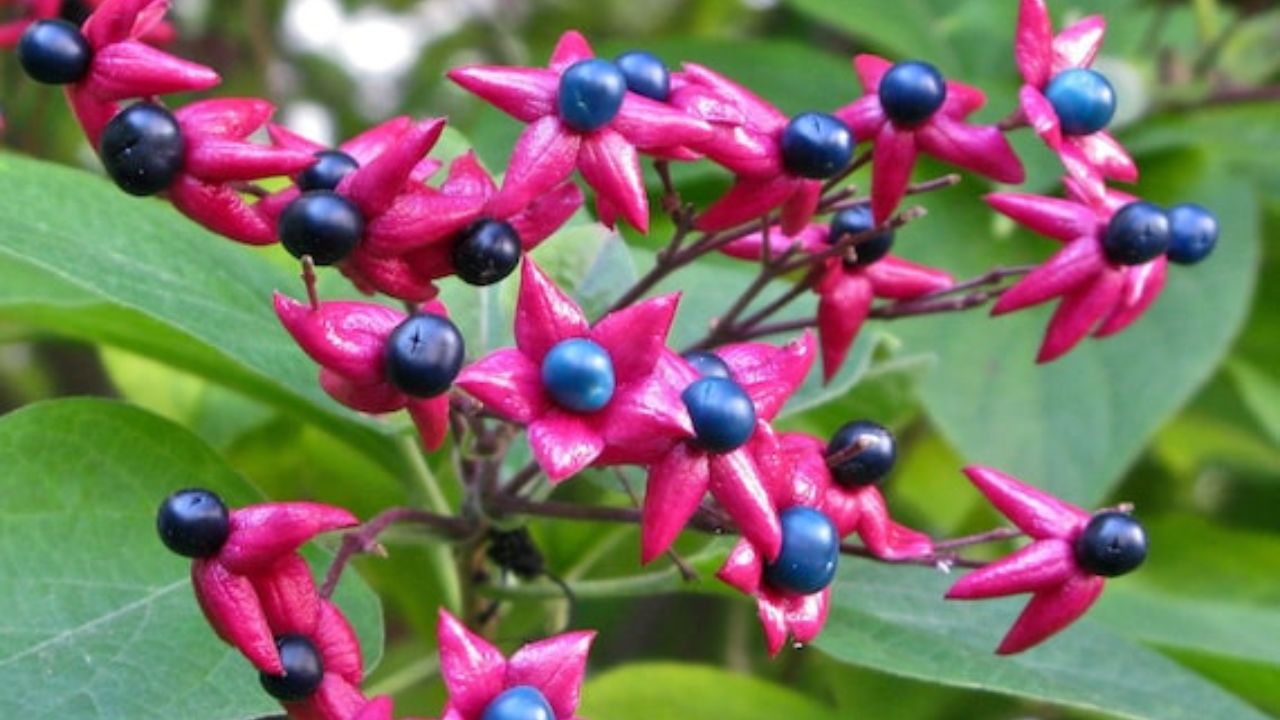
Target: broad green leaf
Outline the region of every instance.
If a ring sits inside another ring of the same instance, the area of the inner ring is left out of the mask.
[[[950,68],[958,73],[964,66],[960,55],[950,41],[946,18],[941,9],[950,5],[934,0],[905,0],[891,4],[869,0],[847,0],[838,4],[821,0],[787,0],[787,4],[817,20],[832,27],[849,33],[870,44],[878,51],[898,59],[918,57]]]
[[[1270,437],[1273,443],[1280,445],[1280,380],[1243,360],[1232,360],[1227,367],[1228,373],[1237,386],[1242,399]]]
[[[836,716],[834,710],[787,688],[746,675],[708,666],[673,663],[641,663],[627,665],[589,681],[583,691],[583,703],[580,715],[598,720],[691,720],[695,718],[783,718],[789,720],[833,720]]]
[[[378,457],[392,457],[383,425],[346,410],[325,396],[315,380],[316,369],[280,327],[270,306],[271,291],[279,289],[301,294],[300,282],[244,247],[208,233],[158,201],[127,197],[106,181],[83,172],[7,154],[0,156],[0,269],[0,316],[77,339],[117,346],[206,377],[319,424]]]
[[[819,648],[845,662],[939,683],[987,690],[1140,720],[1198,720],[1209,717],[1242,720],[1266,717],[1247,704],[1159,654],[1128,641],[1085,619],[1038,647],[1018,656],[998,657],[991,653],[1025,601],[1021,598],[965,603],[945,602],[941,599],[952,579],[936,572],[857,561],[845,564],[833,589],[833,605],[825,630],[816,643]]]
[[[58,720],[120,718],[139,720],[187,717],[205,720],[242,720],[279,709],[259,688],[255,670],[234,650],[217,641],[200,612],[190,589],[189,562],[168,552],[155,536],[154,515],[161,498],[180,487],[201,486],[215,490],[234,506],[256,501],[257,493],[234,473],[202,442],[181,427],[130,406],[104,400],[84,399],[48,402],[24,408],[0,419],[0,497],[5,498],[0,515],[0,613],[8,619],[0,633],[0,717]],[[377,600],[356,577],[345,578],[337,600],[357,628],[370,667],[381,653],[381,623]],[[323,553],[310,553],[314,566]]]

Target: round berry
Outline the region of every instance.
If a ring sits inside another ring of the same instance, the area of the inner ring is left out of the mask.
[[[480,220],[467,227],[457,237],[452,248],[452,258],[457,276],[470,285],[481,286],[493,284],[509,276],[519,264],[522,252],[521,240],[514,228],[506,222],[495,220]]]
[[[776,561],[764,565],[764,581],[775,589],[799,595],[808,595],[825,589],[833,580],[837,569],[840,546],[840,539],[834,524],[824,513],[810,507],[796,506],[782,511],[779,515],[782,533],[781,549]]]
[[[621,70],[610,61],[599,59],[587,59],[571,65],[561,76],[558,93],[558,109],[561,119],[572,128],[581,132],[594,131],[608,124],[619,112],[627,90],[627,82]]]
[[[1125,574],[1135,569],[1143,563],[1147,555],[1147,538],[1142,525],[1126,512],[1106,511],[1094,515],[1076,540],[1075,551],[1077,563],[1088,572],[1105,577],[1113,577]]]
[[[806,112],[793,117],[784,129],[781,140],[781,151],[785,167],[792,173],[806,178],[823,179],[833,177],[848,165],[852,158],[855,144],[853,133],[843,121],[831,115],[814,112]]]
[[[657,56],[646,51],[632,50],[619,55],[614,61],[623,74],[629,90],[643,96],[662,102],[667,101],[670,91],[670,76],[667,67]]]
[[[1081,68],[1072,68],[1064,71],[1055,76],[1047,86],[1045,94],[1058,117],[1062,133],[1071,136],[1081,136],[1095,133],[1105,128],[1113,118],[1116,108],[1116,97],[1114,89],[1105,76],[1093,70]]]
[[[310,256],[316,265],[330,265],[340,261],[356,248],[364,232],[365,222],[360,212],[352,202],[337,193],[327,190],[317,190],[304,193],[290,203],[280,217],[279,226],[280,239],[286,250],[296,258]]]
[[[88,72],[92,57],[92,49],[75,24],[61,19],[46,19],[33,22],[22,35],[17,48],[18,59],[25,72],[37,82],[57,85],[74,83],[84,78]]]
[[[869,206],[859,205],[839,212],[832,219],[828,240],[832,245],[848,236],[860,235],[874,229],[876,224]],[[891,250],[894,239],[894,231],[885,230],[863,238],[853,246],[855,258],[851,260],[846,257],[845,264],[850,267],[870,265],[883,258]]]
[[[947,86],[944,78],[937,68],[928,63],[914,60],[898,63],[885,73],[878,87],[878,96],[886,116],[898,126],[912,127],[923,123],[933,116],[942,106],[947,96]]]
[[[335,190],[344,178],[359,167],[358,162],[351,156],[344,152],[336,150],[326,150],[315,153],[316,162],[297,176],[296,184],[301,191],[322,190]]]
[[[500,693],[486,708],[480,720],[555,720],[556,716],[545,696],[536,688],[526,685],[519,685]]]
[[[827,449],[827,456],[845,452],[856,444],[862,449],[831,468],[833,479],[843,487],[857,487],[882,483],[892,469],[896,461],[896,443],[892,434],[884,427],[871,421],[859,420],[844,425],[832,436]]]
[[[1197,204],[1187,203],[1173,206],[1167,213],[1170,226],[1170,241],[1166,256],[1170,261],[1181,264],[1195,264],[1205,259],[1215,249],[1219,236],[1219,225],[1216,215],[1207,209]]]
[[[323,662],[319,652],[311,641],[306,637],[297,635],[286,635],[276,638],[276,644],[284,671],[282,675],[271,675],[261,672],[259,676],[261,685],[267,693],[279,700],[286,702],[295,702],[305,700],[313,695],[321,684],[324,674]]]
[[[607,351],[598,344],[588,339],[575,338],[562,341],[553,347],[542,360],[541,374],[544,386],[556,403],[569,410],[584,413],[596,412],[606,406],[612,398],[615,388],[615,376],[612,360]]]
[[[683,357],[701,377],[716,377],[726,379],[732,379],[732,371],[726,362],[716,354],[706,351],[691,351],[684,354]]]
[[[222,500],[214,493],[201,489],[186,489],[171,494],[162,503],[157,513],[156,526],[161,540],[172,552],[186,557],[197,558],[211,557],[219,551],[230,534],[229,512]]]
[[[1111,262],[1122,265],[1139,265],[1150,261],[1162,254],[1168,249],[1171,238],[1169,217],[1160,207],[1148,202],[1139,201],[1128,204],[1114,214],[1104,232],[1102,242],[1104,253]]]
[[[389,336],[386,346],[385,364],[388,381],[401,392],[414,397],[435,397],[447,391],[461,370],[465,353],[464,340],[458,328],[448,318],[428,313],[414,315],[402,322]]]
[[[681,395],[693,423],[697,445],[712,452],[725,453],[739,448],[749,440],[755,430],[756,416],[754,403],[744,390],[733,380],[719,377],[703,377],[691,384]]]
[[[155,194],[168,188],[182,171],[185,152],[185,141],[177,119],[165,108],[149,102],[139,102],[118,113],[106,126],[101,136],[99,150],[105,170],[120,188],[131,195],[142,196]]]

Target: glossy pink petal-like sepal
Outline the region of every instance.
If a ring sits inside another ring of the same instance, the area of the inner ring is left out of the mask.
[[[710,469],[706,453],[693,448],[686,443],[680,443],[671,449],[667,456],[650,467],[642,511],[641,556],[644,565],[668,550],[698,508],[708,489]]]
[[[336,301],[322,303],[315,309],[277,292],[273,297],[276,313],[285,328],[307,354],[320,365],[337,373],[360,385],[371,385],[381,382],[385,376],[385,358],[387,337],[407,317],[400,311],[373,303]]]
[[[1000,655],[1014,654],[1029,649],[1065,628],[1085,613],[1099,597],[1104,587],[1104,577],[1078,574],[1061,584],[1036,593],[1005,636],[997,650]]]
[[[1019,91],[1019,102],[1023,117],[1033,129],[1049,147],[1056,150],[1060,148],[1063,142],[1060,123],[1057,114],[1052,105],[1039,89],[1025,84]]]
[[[745,115],[747,123],[757,130],[767,134],[782,129],[788,121],[782,112],[741,85],[701,65],[687,62],[682,65],[686,75],[691,81],[709,88],[722,97],[727,99],[740,111]]]
[[[786,175],[758,178],[742,176],[738,177],[728,192],[716,201],[699,216],[696,225],[697,229],[707,232],[724,230],[744,224],[762,216],[786,202],[796,190],[796,180]]]
[[[252,574],[265,571],[281,558],[295,551],[318,534],[359,525],[359,520],[345,509],[313,502],[277,502],[249,506],[232,511],[230,518],[231,533],[218,554],[217,559],[231,571],[240,574]]]
[[[211,627],[221,639],[240,650],[251,663],[261,671],[279,675],[283,670],[272,633],[252,584],[248,578],[229,572],[217,559],[195,559],[192,564],[191,575],[194,591],[199,605]]]
[[[1015,44],[1015,56],[1019,70],[1025,82],[1037,88],[1045,86],[1049,82],[1052,69],[1053,56],[1052,51],[1052,23],[1045,0],[1021,0],[1019,11]]]
[[[1053,53],[1053,66],[1050,73],[1055,74],[1069,68],[1090,67],[1100,50],[1106,28],[1105,18],[1099,14],[1083,18],[1066,28],[1053,39],[1052,47]]]
[[[522,266],[521,282],[516,306],[515,329],[516,346],[533,362],[538,364],[551,348],[562,340],[578,337],[585,337],[588,333],[588,324],[580,308],[531,260],[525,260]]]
[[[590,332],[590,338],[604,348],[611,357],[615,375],[619,383],[627,383],[641,378],[651,372],[665,343],[679,304],[680,296],[677,292],[651,298],[637,304],[622,308],[603,317]]]
[[[755,593],[760,587],[762,580],[763,565],[759,554],[748,540],[740,540],[735,546],[724,563],[716,574],[719,579],[743,593],[750,595]]]
[[[1125,277],[1120,300],[1113,311],[1096,330],[1095,337],[1108,337],[1122,331],[1139,318],[1159,296],[1166,281],[1168,262],[1164,256],[1143,265],[1128,268],[1124,271]]]
[[[463,369],[456,381],[457,385],[499,415],[516,423],[528,424],[547,411],[549,407],[549,400],[542,385],[540,369],[518,350],[508,348],[498,350]]]
[[[992,208],[1034,231],[1046,236],[1067,242],[1088,236],[1095,236],[1099,229],[1100,223],[1097,214],[1086,205],[1074,201],[1020,193],[993,193],[984,198]]]
[[[414,124],[402,134],[379,155],[344,178],[339,188],[364,214],[366,221],[371,220],[387,210],[401,192],[416,167],[436,143],[445,126],[444,119],[427,119]]]
[[[359,641],[353,628],[348,620],[338,607],[328,600],[320,600],[318,607],[319,612],[317,625],[312,637],[314,643],[321,654],[326,672],[338,674],[354,686],[359,686],[363,676],[363,660]]]
[[[491,200],[490,211],[500,217],[509,217],[569,178],[576,168],[583,139],[581,135],[568,131],[557,116],[546,116],[530,124],[520,136],[509,160],[501,191]]]
[[[1072,544],[1063,539],[1051,538],[1037,541],[1000,560],[969,573],[955,583],[945,596],[949,599],[966,600],[983,599],[1044,590],[1060,584],[1078,572]]]
[[[859,331],[869,314],[873,299],[873,287],[861,271],[846,271],[841,262],[833,263],[818,288],[820,297],[817,314],[818,331],[823,361],[823,382],[829,382],[839,371]]]
[[[538,689],[551,706],[557,718],[571,718],[578,709],[588,654],[596,633],[592,631],[580,631],[561,634],[523,646],[510,657],[506,671],[506,686],[511,687],[526,685]]]
[[[491,700],[504,690],[508,663],[496,648],[466,628],[459,620],[444,610],[439,610],[438,639],[441,673],[449,695],[449,704],[466,718],[479,718]]]
[[[802,336],[781,347],[751,342],[732,345],[717,349],[716,353],[729,365],[734,380],[739,383],[752,399],[756,407],[757,417],[767,420],[773,419],[804,381],[816,358],[816,341],[813,333],[806,331]]]
[[[874,220],[879,225],[891,217],[906,193],[917,156],[917,145],[914,133],[897,129],[893,123],[886,123],[876,138],[873,150],[871,202]]]
[[[81,82],[83,89],[104,101],[112,101],[208,89],[218,84],[221,80],[218,74],[210,68],[183,60],[143,43],[129,40],[110,44],[95,51],[88,75]]]
[[[791,636],[796,643],[807,644],[817,638],[825,624],[829,611],[832,588],[828,586],[821,591],[789,599],[786,610],[787,625]]]
[[[712,454],[708,456],[710,474],[709,491],[735,522],[744,538],[751,542],[767,560],[775,560],[781,548],[781,528],[771,493],[766,488],[752,457],[742,449],[723,454]]]
[[[830,230],[826,227],[814,224],[807,226],[793,236],[780,232],[778,228],[771,228],[769,232],[755,232],[729,243],[721,248],[721,252],[736,258],[747,260],[761,260],[764,255],[764,241],[767,236],[771,254],[775,257],[799,243],[801,251],[811,253],[820,252],[828,247],[827,242]]]
[[[584,197],[580,188],[574,182],[564,182],[559,186],[537,198],[517,214],[508,218],[508,221],[516,231],[524,251],[532,250],[558,230],[577,212],[584,202]]]
[[[283,557],[267,570],[250,576],[253,587],[259,598],[264,615],[273,634],[277,636],[289,634],[309,636],[315,631],[319,616],[319,600],[309,566],[303,558],[295,553]]]
[[[390,697],[386,696],[379,696],[367,702],[351,720],[393,720],[394,705]]]
[[[355,716],[365,705],[367,701],[358,688],[336,673],[326,671],[320,685],[315,694],[305,701],[283,703],[292,720],[347,720]]]
[[[681,111],[671,106],[634,93],[627,93],[619,111],[609,127],[625,138],[628,143],[643,150],[674,146],[696,146],[710,139],[713,133],[711,125],[699,118]]]
[[[891,560],[897,560],[930,555],[934,549],[932,540],[928,536],[894,522],[890,516],[882,494],[873,486],[857,491],[859,508],[857,532],[869,550],[878,557]]]
[[[405,407],[407,400],[405,395],[387,382],[381,382],[371,385],[358,385],[345,377],[326,368],[321,368],[319,374],[319,382],[323,390],[335,400],[345,406],[362,413],[377,414],[395,412]]]
[[[222,140],[214,138],[191,139],[185,159],[184,172],[208,182],[214,183],[292,175],[314,164],[315,158],[310,154],[233,140]]]
[[[1037,363],[1049,363],[1064,355],[1090,334],[1117,305],[1120,300],[1126,273],[1108,267],[1103,269],[1091,282],[1072,291],[1062,300],[1051,319],[1043,342],[1037,356]]]
[[[575,474],[596,460],[605,449],[605,440],[587,417],[556,408],[552,408],[530,423],[527,430],[527,438],[534,458],[546,473],[550,482],[557,483]]]
[[[909,300],[950,288],[955,282],[949,273],[905,260],[890,255],[866,267],[864,271],[866,277],[871,283],[877,297],[898,300]]]
[[[583,179],[607,202],[609,207],[620,213],[621,217],[642,233],[648,233],[649,219],[648,200],[636,148],[617,132],[605,127],[582,139],[577,161]]]
[[[450,70],[446,75],[450,80],[522,122],[533,122],[542,117],[555,114],[559,83],[558,73],[541,68],[486,66],[465,66]]]
[[[1106,263],[1096,239],[1092,237],[1082,237],[1068,244],[1046,262],[1039,266],[1002,294],[992,308],[992,315],[999,315],[1032,306],[1069,293],[1089,282],[1101,271],[1105,271]]]
[[[248,203],[235,189],[228,185],[203,182],[194,177],[185,174],[179,176],[167,192],[168,199],[177,210],[209,230],[238,242],[258,246],[269,245],[278,241],[275,223]]]
[[[981,125],[970,125],[939,114],[916,132],[916,142],[922,151],[947,162],[1004,183],[1019,184],[1025,180],[1025,171],[1021,162],[1001,130],[994,126]]]
[[[450,402],[449,397],[446,393],[432,398],[420,399],[415,398],[408,400],[406,407],[419,433],[423,446],[429,451],[434,451],[442,445],[447,435],[449,428],[449,412]]]
[[[1007,517],[1021,530],[1036,539],[1060,538],[1073,540],[1076,533],[1090,517],[1085,511],[993,468],[978,466],[969,466],[964,469],[965,474],[999,511]]]

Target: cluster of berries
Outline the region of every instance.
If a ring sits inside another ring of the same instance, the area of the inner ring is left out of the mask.
[[[389,697],[366,698],[359,689],[364,670],[359,641],[340,608],[318,593],[308,565],[296,550],[318,534],[358,524],[346,510],[313,503],[266,503],[230,511],[217,495],[201,488],[177,491],[162,502],[157,515],[157,531],[168,549],[192,560],[192,579],[197,600],[218,637],[242,653],[259,670],[261,686],[297,720],[392,720],[393,704]],[[595,633],[573,632],[528,644],[509,659],[442,609],[438,627],[441,669],[450,696],[442,716],[450,720],[572,720],[577,708],[587,655]]]

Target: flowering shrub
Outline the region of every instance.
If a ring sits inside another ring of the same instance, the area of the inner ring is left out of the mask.
[[[551,570],[525,526],[530,517],[639,524],[638,566],[668,560],[685,583],[698,583],[704,570],[754,602],[769,656],[818,641],[838,595],[874,562],[885,572],[963,569],[944,599],[968,601],[1031,594],[995,651],[1014,655],[1055,639],[1095,604],[1107,579],[1134,572],[1147,558],[1148,537],[1131,504],[1088,510],[985,464],[962,468],[977,490],[1013,527],[948,538],[915,529],[882,489],[899,456],[895,434],[851,404],[798,428],[783,419],[784,410],[855,369],[852,350],[870,319],[897,321],[974,310],[1004,315],[1056,300],[1036,362],[1056,363],[1092,335],[1098,343],[1135,325],[1160,298],[1170,262],[1196,267],[1219,243],[1219,219],[1193,199],[1167,208],[1118,188],[1138,181],[1138,165],[1109,131],[1120,93],[1095,65],[1106,26],[1102,16],[1083,17],[1054,35],[1046,0],[1021,0],[1012,44],[1023,84],[1006,119],[984,125],[985,93],[926,62],[859,54],[851,62],[863,95],[833,100],[831,109],[788,115],[728,75],[694,62],[671,67],[644,50],[602,59],[576,30],[563,32],[545,67],[469,65],[449,70],[448,80],[525,125],[505,164],[488,171],[472,151],[441,155],[446,119],[393,117],[330,149],[272,121],[273,105],[260,98],[208,98],[177,105],[168,96],[215,87],[219,74],[161,49],[174,39],[164,0],[102,0],[81,24],[58,18],[60,3],[21,3],[24,14],[0,27],[0,37],[34,81],[62,86],[71,111],[110,179],[128,195],[160,196],[191,221],[237,244],[282,246],[299,266],[302,283],[251,301],[272,306],[280,327],[318,368],[317,386],[351,418],[408,412],[418,442],[398,446],[425,486],[419,503],[385,508],[363,522],[336,504],[283,500],[230,506],[219,494],[174,477],[155,522],[164,545],[191,560],[190,585],[211,630],[259,671],[261,686],[293,719],[391,720],[395,706],[386,692],[367,686],[361,640],[334,594],[354,558],[384,551],[379,539],[413,531],[457,560],[441,587],[463,576],[471,590],[439,610],[438,643],[446,720],[576,719],[593,631],[574,631],[528,642],[506,659],[493,643],[522,590],[552,582],[572,604],[581,588]],[[1012,138],[1035,136],[1060,164],[1061,189],[1001,187],[983,198],[990,209],[1062,247],[1043,264],[991,266],[968,278],[897,256],[897,244],[923,214],[913,197],[952,192],[961,174],[914,180],[925,157],[1007,187],[1028,179]],[[591,307],[532,252],[550,240],[570,244],[590,198],[598,224],[660,239],[652,267]],[[750,269],[747,288],[722,288],[711,324],[679,333],[689,270],[728,262]],[[488,310],[454,302],[448,288],[500,284],[514,291],[510,343],[473,333],[462,319]],[[731,181],[706,207],[683,196],[677,167],[718,167]],[[630,496],[632,507],[548,498],[553,489],[595,482]],[[340,543],[319,583],[299,548],[326,533]],[[734,538],[694,568],[679,540],[698,533]],[[456,498],[445,495],[432,472],[443,465],[460,481]],[[653,162],[661,201],[652,208],[641,157]],[[1020,346],[1008,348],[1020,364],[1033,363]]]

